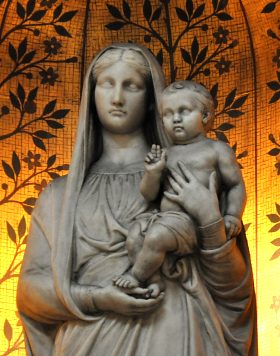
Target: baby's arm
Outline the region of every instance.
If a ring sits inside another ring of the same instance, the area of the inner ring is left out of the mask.
[[[145,172],[140,184],[140,191],[146,200],[151,201],[155,200],[157,197],[160,189],[162,173],[166,165],[166,151],[161,149],[160,145],[154,145],[153,143],[151,150],[147,155],[145,159]]]
[[[215,146],[218,157],[218,168],[221,175],[222,183],[226,189],[226,195],[227,199],[226,203],[225,220],[226,227],[229,235],[236,235],[240,232],[241,226],[241,220],[243,212],[245,207],[246,201],[246,192],[244,183],[240,169],[237,161],[233,151],[228,145],[223,142],[219,141],[215,141]]]

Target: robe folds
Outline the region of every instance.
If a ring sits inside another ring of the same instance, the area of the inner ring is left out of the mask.
[[[36,356],[72,356],[198,356],[257,355],[256,305],[250,257],[244,230],[239,236],[228,241],[217,249],[208,248],[206,238],[225,234],[223,220],[204,230],[198,229],[198,239],[203,238],[204,242],[194,252],[182,257],[169,255],[161,269],[166,286],[164,299],[157,309],[140,317],[128,317],[109,312],[95,311],[89,314],[82,311],[71,296],[71,282],[102,287],[112,283],[112,278],[127,270],[129,264],[125,243],[129,226],[138,215],[148,212],[150,208],[139,192],[139,184],[144,172],[142,161],[121,170],[113,168],[106,171],[98,168],[97,141],[100,135],[96,133],[96,119],[92,105],[93,86],[91,72],[98,58],[109,48],[130,48],[140,52],[146,59],[151,71],[155,107],[164,84],[161,68],[148,50],[136,44],[116,44],[108,47],[95,57],[85,77],[76,142],[68,176],[59,178],[50,183],[40,195],[32,215],[27,245],[19,280],[17,302],[24,329],[27,353]],[[151,143],[167,145],[156,108],[149,129]]]

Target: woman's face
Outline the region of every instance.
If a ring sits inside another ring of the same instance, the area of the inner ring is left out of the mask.
[[[104,129],[112,133],[119,134],[128,134],[136,131],[141,128],[145,118],[147,106],[147,93],[146,82],[143,76],[134,68],[127,63],[119,61],[102,71],[97,78],[95,92],[95,100],[98,117]]]

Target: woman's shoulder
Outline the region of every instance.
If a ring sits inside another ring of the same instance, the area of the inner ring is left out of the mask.
[[[37,209],[47,204],[48,205],[57,202],[61,201],[66,185],[67,179],[67,175],[63,176],[61,176],[56,178],[48,183],[48,184],[45,188],[40,194],[36,202],[35,206]]]

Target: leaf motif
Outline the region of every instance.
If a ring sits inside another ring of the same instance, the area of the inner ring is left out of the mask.
[[[190,55],[189,52],[182,48],[181,49],[181,54],[183,58],[183,60],[187,63],[191,65],[192,64],[192,60]]]
[[[280,83],[280,71],[277,71],[277,78]]]
[[[4,323],[4,334],[6,338],[9,342],[12,340],[13,334],[13,330],[11,325],[7,319],[6,319]]]
[[[227,96],[225,102],[224,108],[226,108],[230,106],[233,102],[235,98],[237,90],[237,88],[233,89]]]
[[[34,57],[36,53],[36,50],[32,50],[34,51],[31,51],[24,56],[21,62],[21,64],[25,64],[31,62]]]
[[[13,106],[18,109],[20,110],[20,103],[18,99],[15,94],[11,91],[9,92],[10,98],[10,100]]]
[[[279,230],[280,228],[280,223],[279,223],[275,225],[268,231],[271,232],[275,232]]]
[[[23,215],[18,226],[18,234],[20,239],[25,235],[26,231],[26,221],[24,216]]]
[[[25,91],[23,87],[22,87],[20,83],[18,83],[17,93],[20,100],[21,104],[23,104],[25,99]]]
[[[218,91],[218,83],[216,83],[210,90],[210,92],[214,100],[216,100]]]
[[[37,199],[34,197],[29,197],[31,198],[27,198],[23,203],[27,205],[34,206],[36,202]]]
[[[267,85],[271,90],[275,91],[280,89],[280,83],[276,81],[270,81],[272,82],[268,82]]]
[[[271,13],[273,10],[274,12],[274,10],[276,6],[276,2],[271,2],[269,3],[265,6],[261,12],[264,13]]]
[[[63,7],[63,4],[59,4],[61,5],[58,5],[55,9],[53,13],[53,20],[57,19],[60,15],[62,11]]]
[[[275,259],[279,257],[280,255],[280,248],[274,252],[270,259],[270,261]]]
[[[10,178],[14,180],[15,180],[15,176],[14,172],[12,168],[8,163],[3,160],[2,159],[2,164],[5,174]]]
[[[235,153],[236,153],[237,145],[237,143],[235,143],[232,147],[232,149],[234,152]]]
[[[26,235],[23,240],[22,243],[22,244],[26,244],[27,242],[28,235]],[[31,210],[30,215],[32,212],[32,207]],[[30,208],[29,206],[28,208]],[[25,211],[26,211],[26,210],[25,209]]]
[[[45,107],[43,111],[43,116],[50,114],[54,109],[56,105],[57,100],[55,99],[51,101],[50,101]]]
[[[277,238],[273,240],[272,239],[271,243],[276,246],[280,246],[280,238]]]
[[[21,168],[20,161],[18,156],[15,151],[13,151],[12,158],[12,163],[13,169],[17,177],[19,175]]]
[[[249,224],[245,224],[244,227],[245,231],[247,232],[251,224],[252,223],[247,223]]]
[[[143,6],[143,12],[145,19],[149,22],[150,19],[152,14],[152,8],[150,0],[145,0]]]
[[[16,245],[16,233],[14,229],[8,221],[6,221],[8,235],[12,242],[13,241]]]
[[[218,128],[217,126],[217,130],[223,131],[227,131],[235,127],[235,126],[231,124],[226,122],[226,123],[221,124]]]
[[[280,205],[276,203],[275,202],[277,212],[279,215],[280,217]]]
[[[70,11],[66,12],[61,16],[59,18],[57,21],[58,22],[67,22],[71,20],[76,14],[79,11],[75,10],[74,11]]]
[[[49,176],[53,179],[60,177],[60,175],[54,172],[48,172]]]
[[[199,17],[202,16],[203,13],[205,8],[205,4],[201,4],[201,5],[197,7],[193,14],[192,18],[194,19]]]
[[[198,55],[197,60],[196,64],[197,62],[197,64],[202,63],[205,59],[207,54],[208,48],[208,46],[207,46],[203,48]]]
[[[62,36],[71,38],[72,37],[70,33],[68,32],[64,26],[58,25],[54,25],[54,28],[57,33],[58,34]]]
[[[55,154],[51,156],[48,158],[47,165],[48,169],[49,168],[55,163],[56,159],[56,155]]]
[[[246,150],[244,151],[237,156],[237,159],[241,159],[248,156],[248,151]]]
[[[280,216],[275,214],[270,214],[266,215],[269,219],[271,222],[276,223],[280,221]]]
[[[25,9],[22,5],[21,3],[17,2],[16,9],[17,14],[21,19],[25,19]]]
[[[197,56],[197,55],[199,51],[199,44],[196,36],[195,36],[191,46],[191,53],[192,59],[192,63],[195,63]]]
[[[108,4],[106,4],[109,11],[111,15],[117,19],[119,19],[123,20],[123,17],[119,9],[116,7],[112,5]]]
[[[279,100],[280,98],[280,91],[279,91],[275,93],[272,97],[269,102],[269,104],[271,104]]]
[[[161,13],[162,9],[162,7],[158,7],[154,12],[151,19],[151,22],[156,21],[160,18]]]
[[[17,52],[14,46],[10,43],[9,44],[8,52],[11,59],[15,62],[17,62]]]
[[[228,3],[228,0],[220,0],[219,5],[218,3],[217,11],[219,11],[224,10]]]
[[[117,21],[116,22],[112,22],[106,25],[105,27],[109,29],[110,30],[117,30],[115,31],[119,30],[125,26],[126,24],[125,22]]]
[[[27,101],[31,101],[35,100],[37,95],[38,89],[38,87],[37,87],[33,89],[29,92],[28,96]]]
[[[131,10],[129,4],[128,5],[127,1],[123,0],[123,12],[126,18],[129,19],[130,19],[131,15]]]
[[[276,156],[280,153],[280,149],[278,148],[274,148],[272,149],[267,153],[272,156]]]
[[[215,130],[216,131],[214,131],[217,138],[217,139],[227,143],[229,143],[229,142],[226,136],[223,132]]]
[[[214,13],[217,9],[218,3],[218,0],[212,0],[212,6],[213,4]]]
[[[61,119],[65,117],[68,113],[71,110],[69,109],[60,109],[62,110],[58,110],[52,113],[51,117],[57,119]]]
[[[37,130],[39,131],[36,131],[32,134],[39,138],[45,139],[49,139],[55,137],[56,137],[56,136],[46,131],[42,130]]]
[[[25,54],[27,47],[27,37],[25,37],[21,42],[18,47],[18,59],[20,60],[23,55]]]
[[[32,138],[35,145],[39,148],[45,151],[46,151],[46,148],[44,142],[40,139],[38,138],[33,136]]]
[[[28,17],[31,13],[32,13],[35,7],[35,0],[29,0],[27,3],[26,12]]]
[[[273,134],[271,132],[271,135],[270,133],[268,137],[269,139],[272,143],[276,144],[276,141]]]
[[[33,211],[33,207],[28,205],[22,204],[23,209],[24,209],[27,214],[31,215],[32,211]],[[23,243],[26,243],[25,239],[24,238]]]
[[[188,14],[183,10],[181,8],[175,7],[176,12],[178,17],[181,21],[188,22],[189,20]]]
[[[244,112],[237,110],[230,110],[226,112],[227,115],[233,118],[237,118],[243,115],[244,113]]]
[[[191,0],[187,0],[186,3],[186,8],[189,18],[191,18],[193,13],[193,1]]]
[[[249,94],[247,94],[235,100],[231,107],[232,109],[236,109],[240,107],[244,104],[247,99]]]
[[[30,18],[30,20],[36,21],[40,21],[45,15],[47,11],[48,10],[37,10],[39,11],[35,11]]]
[[[216,16],[217,16],[219,20],[224,21],[228,21],[233,19],[230,15],[225,12],[220,12],[222,13],[217,13]]]
[[[64,170],[69,170],[69,164],[63,164],[65,165],[58,166],[55,168],[59,171]]]
[[[52,120],[46,120],[47,125],[52,128],[55,129],[59,129],[64,128],[64,125],[56,121]]]
[[[156,58],[160,65],[162,66],[163,62],[163,53],[162,49],[160,49],[156,56]]]

